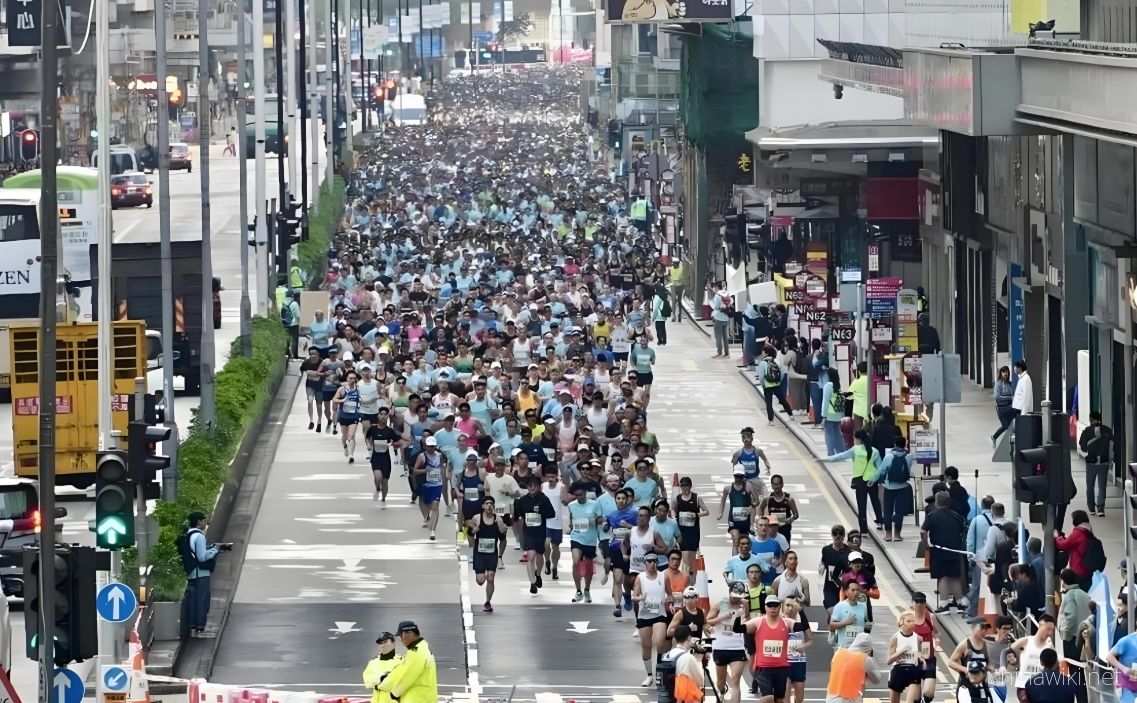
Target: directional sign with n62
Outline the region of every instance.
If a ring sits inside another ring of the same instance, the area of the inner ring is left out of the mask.
[[[100,589],[96,597],[96,608],[101,619],[111,622],[124,622],[132,616],[137,608],[137,599],[132,590],[124,584],[116,582],[112,582]]]

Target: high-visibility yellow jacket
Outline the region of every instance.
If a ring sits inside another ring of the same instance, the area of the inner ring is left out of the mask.
[[[380,684],[380,691],[384,691],[401,703],[437,703],[439,699],[436,663],[425,640],[420,639],[409,647],[403,659]]]
[[[384,658],[382,655],[371,660],[367,665],[363,673],[363,681],[366,688],[372,692],[371,703],[391,703],[391,698],[389,692],[380,690],[379,686],[382,682],[398,664],[404,659],[393,651],[389,658]]]

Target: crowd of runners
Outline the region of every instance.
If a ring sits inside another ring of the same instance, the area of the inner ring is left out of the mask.
[[[809,648],[820,637],[836,648],[828,696],[857,701],[867,683],[879,680],[870,633],[877,588],[873,556],[861,547],[861,534],[835,526],[814,584],[803,573],[793,542],[799,508],[757,444],[752,427],[740,428],[738,446],[723,449],[732,458],[733,482],[717,496],[697,496],[687,476],[674,487],[655,468],[661,441],[651,428],[654,367],[669,321],[680,319],[683,270],[671,262],[647,207],[616,177],[597,133],[578,117],[576,82],[561,69],[534,69],[524,75],[498,74],[448,82],[434,97],[427,125],[387,129],[360,153],[348,184],[349,204],[329,256],[330,315],[316,310],[303,365],[310,431],[338,437],[346,463],[370,463],[376,506],[385,510],[393,481],[406,482],[429,540],[458,538],[466,547],[486,613],[492,613],[496,575],[513,549],[527,573],[530,594],[538,594],[549,580],[572,579],[574,603],[609,602],[613,618],[634,618],[647,687],[652,684],[659,659],[679,648],[694,648],[703,664],[689,674],[731,703],[749,686],[762,702],[803,701]],[[876,646],[875,659],[891,669],[888,685],[898,701],[930,700],[935,693],[937,624],[919,593],[886,647]],[[733,555],[725,564],[703,564],[699,545],[717,520],[728,527]],[[961,681],[980,681],[979,668],[970,649],[961,656]],[[709,602],[705,572],[726,580],[722,600]],[[815,633],[803,609],[820,604],[829,612]],[[571,574],[559,570],[562,549],[570,554]]]

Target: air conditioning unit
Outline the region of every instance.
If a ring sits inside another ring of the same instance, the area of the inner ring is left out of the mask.
[[[153,12],[155,9],[154,0],[133,0],[133,12]]]

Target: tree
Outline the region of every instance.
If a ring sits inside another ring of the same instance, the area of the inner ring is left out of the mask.
[[[527,13],[514,18],[513,20],[502,22],[496,36],[497,41],[503,43],[510,39],[520,38],[526,36],[533,30],[534,26],[529,14]]]

